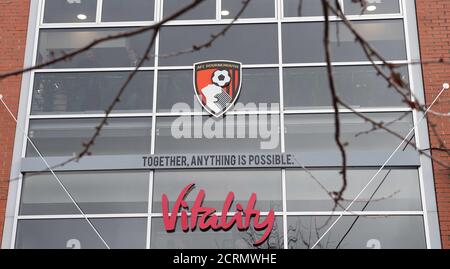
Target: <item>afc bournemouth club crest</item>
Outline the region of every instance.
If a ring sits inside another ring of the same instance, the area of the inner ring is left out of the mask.
[[[194,64],[194,85],[195,93],[199,101],[205,109],[207,111],[215,117],[220,117],[230,109],[237,99],[241,90],[242,78],[242,64],[238,62],[226,61],[208,61]]]

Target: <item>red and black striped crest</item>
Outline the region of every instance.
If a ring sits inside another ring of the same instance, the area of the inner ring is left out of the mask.
[[[194,87],[196,96],[206,111],[216,117],[220,117],[230,109],[238,98],[241,89],[242,79],[242,64],[238,62],[226,61],[208,61],[194,64]]]

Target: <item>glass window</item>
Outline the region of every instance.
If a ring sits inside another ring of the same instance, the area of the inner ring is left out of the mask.
[[[372,66],[335,66],[333,69],[333,76],[335,83],[337,93],[343,101],[355,108],[388,107],[402,107],[406,106],[401,95],[382,78]],[[332,108],[331,93],[329,89],[328,78],[326,67],[306,67],[302,68],[284,68],[284,103],[286,109],[299,109]],[[408,81],[408,72],[406,67],[397,70],[401,75],[404,81]]]
[[[89,141],[95,132],[95,128],[100,124],[101,119],[55,119],[49,120],[34,120],[30,121],[30,127],[29,136],[43,155],[47,157],[52,156],[72,156],[80,152],[84,149],[83,144]],[[124,155],[149,154],[150,150],[151,130],[152,122],[151,118],[112,118],[108,120],[108,125],[104,126],[100,134],[91,150],[92,155]],[[27,149],[27,157],[37,157],[38,155],[32,146],[28,144]]]
[[[126,38],[117,39],[104,42],[66,61],[58,62],[48,68],[77,68],[122,67],[134,67],[142,57],[146,49],[150,39],[151,32],[146,32],[141,34]],[[46,62],[62,55],[78,49],[87,45],[95,40],[109,36],[131,31],[137,28],[111,28],[97,29],[41,29],[40,34],[38,50],[38,63]],[[153,64],[153,57],[145,62],[144,66],[148,66]]]
[[[254,249],[253,243],[263,235],[264,231],[255,231],[253,228],[246,231],[239,231],[235,226],[228,231],[216,231],[210,230],[206,231],[202,231],[198,229],[192,232],[183,232],[180,225],[180,221],[177,222],[177,227],[175,232],[169,233],[164,230],[163,218],[152,218],[151,247],[153,249]],[[267,240],[257,248],[261,249],[283,249],[283,233],[282,218],[278,216],[275,220],[272,232]]]
[[[50,219],[46,220],[19,220],[17,228],[16,248],[21,249],[103,249],[107,248],[85,219],[61,219],[55,220]],[[123,219],[119,218],[101,219],[96,219],[90,218],[91,222],[109,246],[110,248],[125,249],[141,249],[145,248],[147,222],[147,218],[137,218]]]
[[[277,29],[276,24],[246,24],[244,25],[235,25],[228,31],[226,35],[219,38],[211,47],[202,49],[198,51],[171,57],[160,57],[159,61],[161,65],[167,65],[192,66],[194,63],[214,59],[224,59],[242,62],[245,64],[259,64],[278,63]],[[161,44],[160,49],[160,55],[165,55],[177,52],[191,49],[193,45],[200,45],[205,43],[210,40],[212,34],[222,32],[224,25],[209,26],[192,26],[166,27],[162,28],[160,35]]]
[[[340,164],[341,156],[334,139],[334,127],[335,125],[334,114],[308,114],[306,115],[286,115],[285,121],[286,125],[286,147],[287,151],[297,152],[306,159],[303,161],[310,161],[314,160],[322,162],[333,160]],[[382,129],[371,131],[372,125],[359,117],[351,113],[345,113],[340,115],[341,123],[341,141],[348,143],[346,150],[349,163],[357,163],[362,161],[383,162],[401,142],[400,139]],[[413,125],[411,115],[403,113],[366,113],[365,115],[378,122],[389,123],[389,129],[403,136],[407,134],[411,129]],[[401,156],[416,156],[416,152],[413,148],[408,146],[404,151],[399,151],[396,156],[398,158]]]
[[[126,21],[154,21],[154,16],[155,0],[125,0],[127,1],[119,0],[103,0],[102,19],[103,22]]]
[[[425,234],[424,227],[423,218],[419,216],[343,216],[314,249],[417,249],[426,248]],[[311,248],[330,226],[336,220],[337,216],[332,217],[326,216],[306,216],[304,217],[288,217],[288,245],[289,249],[300,249]]]
[[[278,69],[271,69],[267,68],[261,69],[243,69],[243,79],[241,92],[237,102],[243,105],[252,104],[256,104],[260,108],[259,104],[267,104],[268,110],[274,109],[278,109],[278,107],[271,107],[270,104],[274,103],[279,104],[280,95],[279,88],[279,74]],[[236,105],[234,110],[247,110]]]
[[[288,17],[319,16],[323,16],[323,11],[322,2],[319,0],[284,0],[283,4],[284,6],[284,17]],[[335,9],[336,7],[334,0],[329,2]]]
[[[267,104],[268,109],[278,109],[278,107],[272,107],[270,104],[274,103],[279,104],[279,92],[278,69],[260,68],[256,69],[243,69],[243,79],[241,92],[236,102],[235,110],[256,110],[261,103]],[[184,103],[188,105],[192,111],[201,111],[202,108],[194,94],[192,82],[192,70],[172,70],[168,71],[159,71],[158,76],[158,111],[167,112],[172,110],[175,103]]]
[[[188,185],[192,183],[197,185],[194,188],[185,199],[191,207],[200,189],[204,189],[206,194],[203,206],[214,207],[220,212],[223,206],[225,200],[229,192],[234,192],[235,196],[234,203],[230,210],[235,211],[235,203],[240,203],[245,208],[252,193],[256,193],[257,197],[256,209],[267,212],[271,209],[278,211],[282,210],[281,181],[281,171],[277,170],[201,170],[159,171],[155,172],[154,189],[153,199],[154,203],[153,208],[154,212],[162,212],[161,203],[161,198],[163,194],[167,195],[169,202],[169,208],[171,209],[180,192]]]
[[[66,1],[56,0],[46,0],[45,3],[44,18],[43,23],[72,23],[95,22],[96,20],[97,0],[85,0],[81,1],[71,0]]]
[[[243,115],[228,115],[227,117],[218,119],[211,117],[192,116],[170,117],[161,117],[157,119],[157,123],[155,153],[233,153],[238,152],[245,153],[276,152],[280,152],[279,131],[279,115],[253,115],[249,116]]]
[[[36,73],[35,78],[31,113],[36,115],[55,114],[86,113],[84,114],[103,113],[111,105],[118,92],[129,76],[130,72],[97,72],[93,73],[81,72],[77,73]],[[119,113],[124,112],[152,112],[153,88],[153,72],[146,72],[142,71],[137,73],[124,92],[119,103],[118,102],[113,112]]]
[[[167,71],[158,71],[158,83],[157,106],[158,111],[163,112],[170,112],[175,104],[180,103],[188,105],[191,111],[202,111],[202,106],[197,104],[198,101],[195,95],[193,87],[193,77],[192,70],[169,70]]]
[[[70,172],[58,173],[58,177],[73,197],[85,214],[133,213],[146,213],[148,209],[148,188],[149,174],[144,172],[121,171],[107,172],[96,171],[98,172]],[[26,175],[23,184],[20,210],[20,214],[27,215],[81,214],[80,213],[67,195],[52,174],[48,173],[32,174]]]
[[[400,13],[400,6],[398,0],[367,0],[367,5],[365,8],[361,6],[361,3],[356,3],[351,0],[344,0],[345,13],[348,15],[359,15],[382,14],[387,14]]]
[[[256,1],[251,1],[246,8],[240,18],[275,18],[275,4],[273,0],[258,0]],[[243,0],[226,0],[222,2],[221,17],[223,19],[234,19],[243,8]]]
[[[216,0],[206,0],[191,9],[187,12],[177,18],[177,20],[198,20],[207,19],[216,20]],[[172,15],[193,3],[193,1],[189,0],[163,0],[163,8],[164,18],[168,17]]]
[[[414,169],[384,169],[375,179],[352,206],[349,211],[394,211],[398,210],[409,211],[421,211],[421,204],[418,171]],[[302,170],[287,170],[286,175],[287,207],[289,211],[331,211],[335,205],[327,193],[318,184],[318,183]],[[377,171],[372,169],[348,169],[347,180],[348,184],[344,196],[344,200],[339,203],[346,208],[350,203],[360,192]],[[342,176],[338,170],[313,170],[312,173],[328,191],[339,191],[342,186]],[[344,210],[338,206],[337,211]]]
[[[285,63],[325,62],[325,58],[323,42],[324,28],[324,22],[318,22],[306,23],[286,23],[282,25],[283,41],[283,59]],[[352,23],[354,27],[376,51],[380,53],[386,60],[406,60],[406,53],[405,38],[402,20],[380,20],[378,21],[356,21]],[[368,61],[360,44],[356,42],[353,34],[341,22],[330,22],[330,49],[333,61],[341,62],[358,61]],[[303,38],[307,35],[307,39]],[[340,28],[337,31],[336,27]]]

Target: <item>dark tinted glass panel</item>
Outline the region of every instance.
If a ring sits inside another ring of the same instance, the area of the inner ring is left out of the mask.
[[[44,19],[44,23],[74,23],[91,22],[95,22],[96,18],[97,0],[85,0],[81,1],[73,0],[64,1],[60,0],[46,0],[45,3]]]
[[[44,156],[71,156],[84,150],[83,144],[89,141],[95,132],[95,128],[100,124],[101,119],[57,119],[52,120],[31,120],[30,126],[29,136]],[[147,154],[150,152],[151,128],[152,122],[151,118],[141,118],[137,119],[127,118],[113,118],[108,120],[108,125],[104,126],[100,134],[91,150],[92,155],[120,155]],[[32,146],[28,144],[27,149],[27,157],[33,157],[38,156]]]
[[[157,120],[156,141],[156,153],[218,153],[250,152],[254,153],[279,151],[279,115],[255,115],[247,116],[241,115],[237,116],[233,115],[229,115],[225,118],[218,119],[211,117],[203,117],[199,116],[195,117],[186,116],[178,117],[161,117]]]
[[[129,75],[129,72],[97,72],[95,73],[39,73],[35,75],[35,80],[33,92],[32,110],[32,114],[41,114],[98,113],[103,113],[111,105],[119,90],[123,86]],[[124,92],[119,103],[117,103],[113,111],[117,113],[126,112],[151,112],[152,108],[153,90],[153,72],[138,72],[133,79]]]
[[[85,219],[60,219],[58,220],[22,220],[18,222],[16,244],[16,248],[21,249],[103,249],[107,248]],[[125,249],[132,249],[145,248],[147,222],[146,218],[125,219],[91,219],[91,221],[110,248]]]
[[[152,21],[154,17],[155,0],[128,0],[124,1],[122,0],[104,0],[103,3],[102,17],[102,21],[106,22],[123,21]]]
[[[282,25],[283,41],[283,60],[287,63],[292,63],[325,62],[323,41],[324,25],[321,21],[311,23],[287,23]],[[356,21],[352,23],[354,27],[376,51],[380,53],[387,60],[406,60],[406,52],[405,39],[402,20],[383,20],[381,21]],[[356,61],[368,61],[359,43],[355,42],[355,37],[342,23],[336,22],[330,22],[330,48],[333,61],[343,62]],[[335,29],[339,26],[339,30]]]
[[[345,13],[348,15],[358,15],[383,14],[400,13],[400,9],[399,0],[367,0],[367,6],[361,6],[361,3],[356,3],[351,0],[344,0]]]
[[[272,108],[271,105],[272,103],[279,104],[279,80],[278,78],[279,74],[278,69],[243,69],[243,79],[241,92],[239,97],[236,103],[242,104],[244,106],[250,104],[256,104],[259,110],[264,110],[260,104],[268,104],[268,110],[279,109],[275,104]],[[246,109],[236,104],[235,110],[247,110],[251,109],[251,105]]]
[[[283,5],[284,3],[284,17],[292,17],[313,16],[323,16],[322,2],[317,0],[284,0]],[[332,6],[336,7],[334,0],[329,2]]]
[[[198,51],[171,57],[161,57],[159,61],[161,65],[173,65],[192,66],[194,63],[214,59],[224,59],[238,61],[247,64],[278,63],[277,42],[277,31],[276,24],[267,24],[259,25],[247,24],[245,25],[235,25],[228,31],[226,35],[219,38],[211,47],[202,49]],[[212,34],[221,32],[225,26],[185,26],[173,27],[163,27],[160,37],[161,42],[160,51],[161,56],[177,52],[191,49],[193,45],[200,45],[209,41]]]
[[[309,160],[316,158],[324,162],[336,159],[339,163],[341,158],[334,137],[334,130],[335,122],[333,114],[317,114],[313,115],[286,115],[285,121],[286,125],[286,148],[290,151],[298,152],[302,157]],[[347,156],[350,162],[357,162],[374,160],[385,161],[401,142],[400,139],[381,129],[375,131],[371,131],[372,125],[359,117],[351,113],[349,114],[340,114],[341,126],[341,141],[349,143],[346,147]],[[366,116],[377,122],[389,123],[389,129],[404,137],[412,129],[412,116],[404,113],[367,113]],[[406,147],[404,151],[399,151],[395,157],[406,156],[416,156],[415,150],[411,147]]]
[[[335,66],[333,69],[333,76],[337,92],[341,99],[346,103],[356,108],[381,107],[393,107],[406,106],[401,95],[382,78],[372,66]],[[302,109],[329,108],[332,106],[331,95],[329,88],[328,77],[326,67],[307,67],[303,68],[284,68],[284,101],[286,109]],[[408,82],[408,73],[406,68],[397,69],[404,81]],[[407,89],[403,93],[408,94]]]
[[[263,103],[267,105],[268,109],[278,109],[277,105],[271,106],[272,103],[279,104],[279,92],[278,69],[261,69],[243,69],[243,79],[241,92],[236,102],[235,110],[254,110],[262,108],[259,104]],[[176,103],[183,103],[190,107],[192,111],[201,111],[202,109],[198,102],[197,98],[195,97],[192,82],[192,70],[178,70],[176,71],[160,71],[158,74],[158,103],[157,107],[159,111],[166,112],[171,111]]]
[[[149,174],[144,172],[128,172],[116,171],[114,172],[97,172],[93,173],[81,172],[72,172],[58,173],[58,177],[83,211],[84,213],[89,214],[130,213],[146,213],[148,208],[148,186]],[[21,201],[20,214],[25,215],[80,214],[80,213],[67,195],[63,190],[53,175],[49,173],[34,175],[26,175],[23,183]]]
[[[397,210],[410,211],[421,211],[420,191],[418,175],[418,171],[414,169],[409,170],[397,169],[385,169],[375,178],[350,209],[350,211],[393,211]],[[335,203],[323,189],[305,172],[301,170],[289,170],[286,172],[287,206],[289,211],[332,211]],[[355,198],[375,174],[378,170],[362,170],[348,169],[347,180],[348,184],[344,193],[344,201],[339,202],[342,206],[347,207],[351,201]],[[312,170],[313,174],[327,190],[331,192],[340,190],[343,184],[342,177],[337,170]],[[335,210],[342,211],[340,207]]]
[[[177,18],[177,20],[191,20],[212,19],[216,18],[216,0],[206,0],[191,9],[187,12]],[[170,16],[190,5],[194,1],[188,0],[163,0],[163,12],[165,18]]]
[[[181,228],[179,220],[177,223],[176,232],[169,233],[164,230],[163,218],[153,218],[152,223],[151,248],[156,249],[254,249],[253,243],[263,235],[264,231],[255,231],[253,228],[246,231],[239,231],[235,226],[228,231],[212,231],[214,230],[202,231],[197,229],[193,232],[184,233]],[[282,217],[277,217],[273,226],[272,232],[267,240],[257,248],[264,249],[283,249],[283,234]]]
[[[245,9],[240,18],[275,18],[275,5],[274,0],[258,0],[256,1],[251,1]],[[221,15],[222,19],[234,19],[243,8],[243,1],[239,0],[226,0],[222,2],[222,6]]]
[[[224,202],[229,192],[234,192],[235,196],[234,203],[240,203],[245,209],[252,193],[256,193],[257,197],[256,209],[267,212],[271,209],[278,211],[282,210],[281,181],[281,171],[273,170],[187,170],[183,171],[159,171],[155,173],[154,190],[153,198],[154,200],[153,212],[162,212],[161,203],[161,198],[164,193],[168,196],[170,210],[182,190],[191,183],[196,184],[194,188],[185,199],[191,207],[193,205],[198,193],[201,189],[205,190],[206,195],[204,201],[203,206],[212,207],[216,208],[219,213],[222,210]],[[235,204],[231,207],[231,211],[235,211]]]
[[[189,108],[190,111],[201,111],[202,109],[201,105],[197,105],[198,101],[195,95],[193,84],[193,70],[173,70],[169,71],[158,71],[158,94],[157,107],[158,111],[164,112],[168,112],[174,109],[174,104],[181,103],[185,104],[184,107]]]
[[[426,248],[425,234],[422,216],[415,216],[343,216],[314,249],[416,249]],[[337,217],[319,216],[308,216],[304,217],[288,217],[288,247],[291,249],[300,249],[311,248],[317,241],[333,223]]]
[[[135,67],[143,55],[149,42],[151,33],[147,32],[127,38],[124,38],[106,41],[97,45],[85,52],[65,61],[62,61],[50,66],[50,68],[83,68],[106,67]],[[135,30],[135,28],[120,28],[94,29],[49,29],[41,30],[40,34],[38,50],[38,63],[43,63],[83,47],[98,39],[105,37]],[[148,66],[153,64],[153,57],[145,62],[144,66]]]

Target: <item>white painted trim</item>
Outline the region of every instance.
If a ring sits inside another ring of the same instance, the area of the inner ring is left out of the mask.
[[[148,199],[148,209],[147,216],[145,216],[147,219],[147,225],[146,244],[146,249],[150,249],[151,245],[151,237],[152,221],[151,214],[152,216],[153,196],[153,188],[154,176],[154,172],[152,171],[150,171],[149,176],[149,185],[148,192],[149,190]]]
[[[103,0],[97,0],[97,4],[96,17],[96,24],[100,24],[101,22],[102,16],[103,4]]]
[[[32,72],[39,73],[72,73],[93,72],[123,72],[132,71],[136,69],[133,67],[115,67],[113,68],[71,68],[49,69],[41,69],[35,70]],[[142,67],[137,70],[141,71],[154,71],[155,67]]]
[[[284,107],[284,98],[283,87],[284,83],[283,74],[283,48],[282,44],[283,40],[282,31],[282,24],[281,22],[283,6],[283,1],[278,1],[277,10],[278,11],[277,16],[278,20],[277,24],[278,52],[278,61],[279,83],[279,98],[280,108],[279,106],[280,114],[280,134],[281,152],[285,154],[285,138]],[[282,206],[283,214],[282,218],[283,228],[283,245],[284,249],[288,249],[288,243],[287,214],[287,200],[286,177],[286,169],[282,169],[281,172],[282,198]]]
[[[151,117],[155,116],[160,117],[192,116],[208,116],[208,112],[199,112],[156,112],[154,115],[154,112],[132,113],[113,113],[109,115],[112,118],[130,118]],[[76,114],[42,115],[30,115],[29,120],[46,119],[77,119],[100,118],[105,116],[105,114],[100,113],[96,114]],[[392,107],[393,108],[385,107],[379,108],[354,108],[355,111],[363,113],[389,113],[412,112],[412,108]],[[315,109],[293,110],[286,110],[282,113],[286,115],[299,114],[331,114],[335,111],[330,107],[325,109]],[[232,110],[227,113],[229,115],[276,115],[281,113],[279,110],[259,111],[236,111]],[[344,109],[340,109],[340,113],[353,113],[353,110]]]
[[[54,68],[42,69],[35,70],[32,72],[39,73],[59,73],[82,72],[110,72],[131,71],[135,69],[134,67],[110,67],[106,68],[60,68],[52,69]],[[327,64],[324,62],[319,62],[315,63],[282,63],[281,65],[283,68],[308,67],[325,67]],[[242,69],[250,69],[273,68],[278,68],[280,65],[279,63],[275,63],[271,64],[244,64]],[[372,64],[368,61],[362,61],[358,62],[333,62],[331,66],[369,66]],[[174,70],[192,70],[193,66],[158,66],[159,70],[167,71]],[[402,65],[406,65],[414,63],[406,60],[387,61],[388,63]],[[145,67],[141,67],[137,70],[142,71],[153,71],[157,68],[153,66],[147,66]],[[378,65],[382,65],[381,61],[374,62]],[[154,55],[155,58],[159,55]]]
[[[222,1],[220,0],[216,0],[216,21],[218,21],[222,20],[221,15],[222,5]]]
[[[424,212],[420,211],[354,211],[350,212],[334,211],[318,211],[314,212],[304,211],[289,211],[285,213],[279,211],[275,212],[275,216],[284,216],[282,215],[291,216],[338,216],[342,215],[347,216],[380,216],[384,217],[395,216],[422,216]],[[120,218],[147,218],[148,214],[146,213],[123,213],[121,214],[85,214],[90,219]],[[78,214],[71,215],[22,215],[17,218],[20,220],[58,219],[84,219],[82,215]],[[160,213],[153,213],[149,215],[152,218],[162,218],[164,214]],[[264,211],[260,213],[262,216],[266,216],[270,213],[268,211]],[[237,212],[228,212],[226,216],[232,216]],[[222,212],[217,212],[213,215],[222,216]],[[176,215],[181,217],[181,212]],[[190,212],[186,215],[190,216]],[[169,216],[171,215],[169,212]]]
[[[424,212],[420,211],[333,211],[313,212],[305,211],[307,212],[301,211],[291,211],[287,213],[287,215],[292,216],[338,216],[342,215],[347,216],[422,216]]]
[[[285,216],[283,215],[290,216],[338,216],[342,215],[347,216],[380,216],[384,217],[395,216],[422,216],[424,212],[420,211],[350,211],[345,212],[341,211],[301,211],[297,212],[293,211],[289,212],[276,211],[274,216]],[[163,213],[153,213],[151,218],[163,218]],[[262,216],[266,216],[270,213],[268,211],[264,211],[260,213]],[[226,216],[232,216],[237,212],[228,212]],[[213,215],[222,216],[221,212],[217,212]],[[181,213],[178,213],[177,216],[181,216]],[[186,215],[190,216],[190,212]]]
[[[151,238],[152,220],[151,215],[153,212],[153,199],[154,175],[154,171],[150,171],[149,185],[148,202],[147,236],[146,239],[146,248],[149,249],[151,248]],[[153,102],[152,107],[153,111],[152,115],[156,115],[157,108],[158,88],[158,74],[159,56],[158,58],[159,50],[159,41],[160,37],[159,32],[155,40],[155,55],[154,63],[156,68],[154,72],[153,93]],[[157,117],[152,118],[151,143],[150,153],[155,154],[156,127],[157,121]],[[156,15],[155,19],[159,21],[162,17],[162,10],[161,8],[161,12],[155,13]],[[157,1],[157,6],[154,8],[160,10],[160,4],[162,8],[162,1]]]
[[[387,113],[406,112],[411,111],[411,108],[403,107],[405,108],[399,107],[382,107],[378,108],[374,107],[375,108],[355,108],[354,111],[364,113]],[[284,114],[330,114],[334,113],[334,109],[332,108],[330,103],[330,108],[320,109],[315,109],[293,110],[286,110],[285,109]],[[353,111],[348,109],[340,108],[339,111],[341,113],[353,113]]]
[[[57,115],[31,115],[30,118],[31,120],[42,119],[82,119],[97,118],[101,118],[105,116],[105,114],[61,114]],[[114,118],[131,118],[148,117],[152,117],[153,113],[148,112],[150,113],[113,113],[109,115],[109,117]]]
[[[440,226],[437,212],[436,195],[434,181],[434,174],[432,161],[428,157],[421,155],[420,160],[422,165],[419,168],[419,179],[421,194],[422,206],[424,213],[424,223],[427,248],[432,249],[441,248]],[[401,0],[401,6],[405,15],[404,24],[407,50],[408,62],[412,62],[420,59],[420,52],[415,3],[412,1]],[[420,148],[430,148],[430,143],[427,118],[422,120],[423,114],[413,110],[414,125],[416,126],[415,133],[416,144]],[[411,64],[407,67],[410,74],[410,86],[413,93],[420,103],[425,103],[425,96],[423,83],[421,66],[416,64]]]
[[[84,219],[83,215],[79,214],[71,214],[69,215],[24,215],[18,216],[19,221],[20,220],[29,220],[50,219]],[[146,213],[124,213],[122,214],[85,214],[85,216],[89,219],[95,219],[116,218],[145,218],[149,215]]]

